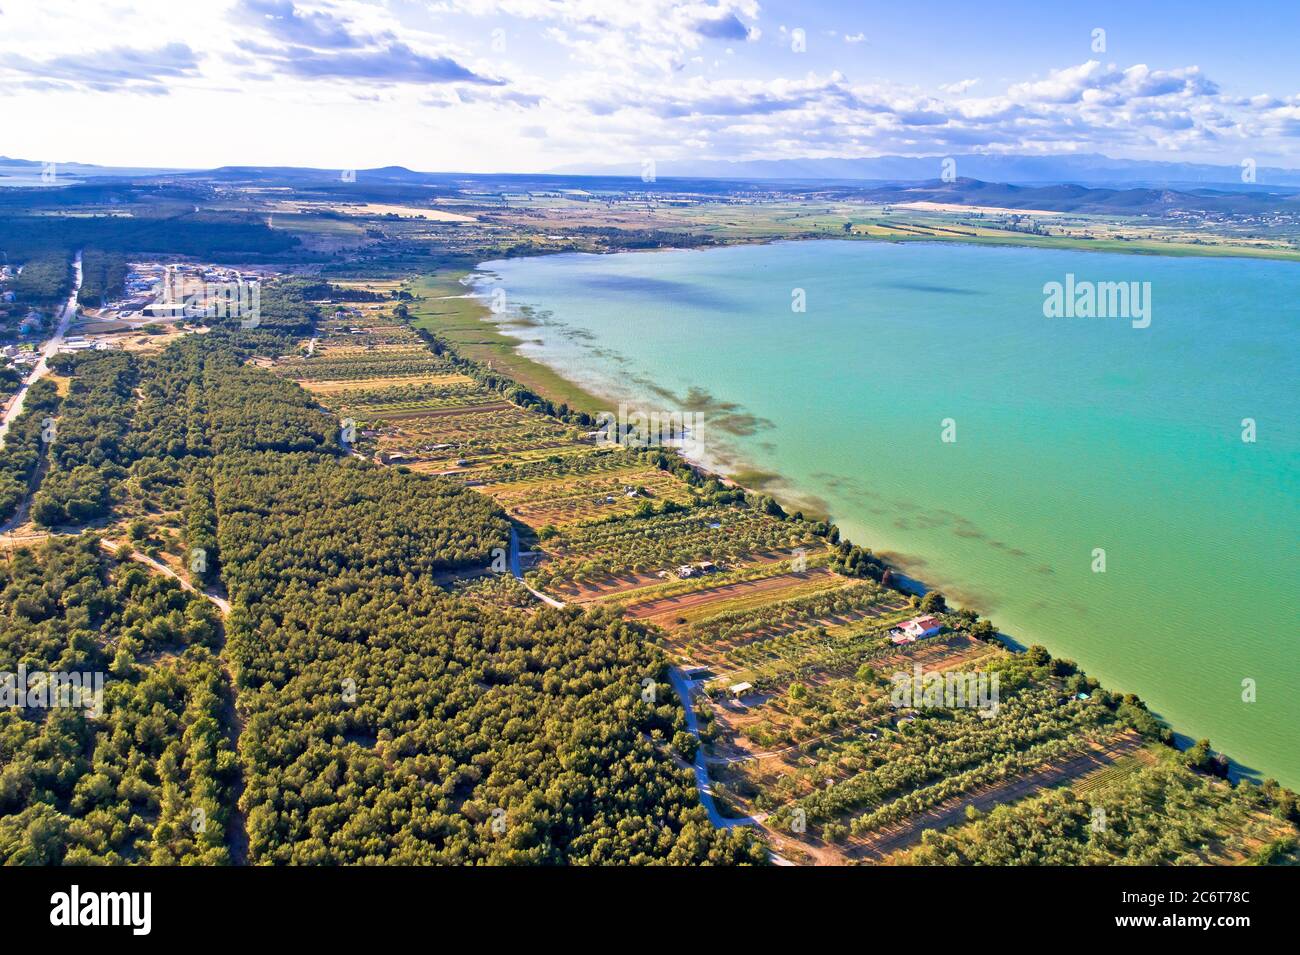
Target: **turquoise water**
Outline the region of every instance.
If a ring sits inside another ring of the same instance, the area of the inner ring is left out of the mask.
[[[526,353],[612,401],[632,399],[658,410],[704,410],[707,460],[726,469],[751,468],[783,476],[784,498],[826,509],[854,541],[895,556],[913,574],[984,613],[1021,643],[1039,642],[1078,663],[1113,689],[1135,692],[1182,734],[1206,738],[1248,770],[1300,787],[1300,638],[1297,626],[1297,367],[1300,362],[1300,265],[1239,259],[1169,258],[959,245],[826,241],[602,256],[565,255],[484,263],[477,287],[503,286]],[[1045,318],[1043,285],[1076,280],[1151,282],[1151,326],[1135,329],[1128,319]],[[1243,418],[1256,421],[1257,441],[1242,441]],[[805,290],[806,312],[791,311],[793,289]],[[944,418],[955,423],[955,442],[941,441]],[[1105,551],[1105,573],[1093,572],[1095,548]],[[1242,701],[1246,680],[1254,680],[1256,701]]]

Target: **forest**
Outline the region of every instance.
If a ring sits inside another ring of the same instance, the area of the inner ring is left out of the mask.
[[[68,293],[72,283],[71,264],[71,255],[67,252],[50,251],[35,255],[25,262],[14,283],[15,301],[21,305],[30,306],[50,306],[62,300]]]
[[[608,611],[502,609],[447,591],[437,576],[449,570],[484,571],[508,542],[508,523],[496,503],[452,480],[381,468],[344,455],[337,425],[300,387],[243,362],[261,348],[277,353],[311,326],[314,312],[297,285],[263,291],[263,325],[246,331],[229,324],[171,345],[154,357],[112,352],[59,357],[56,372],[70,378],[46,475],[32,507],[42,524],[82,523],[112,508],[123,485],[143,474],[170,486],[182,506],[187,546],[212,553],[197,581],[224,584],[233,608],[222,626],[140,634],[141,580],[175,592],[181,621],[211,609],[204,600],[99,553],[91,537],[63,538],[39,552],[19,549],[11,560],[4,599],[19,627],[2,642],[13,660],[107,668],[113,750],[80,713],[6,714],[6,770],[0,848],[11,861],[232,861],[235,780],[240,777],[249,863],[764,863],[767,851],[752,831],[716,831],[701,808],[690,771],[672,762],[685,720],[666,682],[667,661],[651,632]],[[236,753],[224,749],[223,666],[228,668],[242,730]],[[140,704],[162,693],[142,737]],[[196,807],[209,822],[202,834],[187,825]],[[50,782],[52,751],[69,767]],[[84,576],[88,593],[65,585]],[[111,818],[103,839],[90,831]]]
[[[95,352],[55,356],[50,365],[56,372],[71,375],[68,393],[61,403],[55,429],[57,435],[50,445],[48,470],[32,500],[32,516],[37,523],[50,527],[73,523],[84,523],[106,515],[112,506],[112,485],[123,477],[131,456],[127,442],[134,409],[133,391],[139,374],[137,361],[129,354],[118,352]]]
[[[128,219],[111,215],[67,216],[0,214],[0,250],[9,260],[23,262],[38,256],[61,254],[68,260],[75,249],[90,247],[106,252],[127,253],[163,252],[213,261],[245,261],[292,252],[300,243],[296,237],[268,228],[263,219],[246,216],[190,213],[151,217],[144,209],[141,214]]]
[[[13,674],[21,663],[30,672],[97,672],[105,675],[102,714],[81,706],[0,708],[0,862],[7,864],[226,863],[229,859],[224,837],[237,765],[220,723],[225,688],[215,654],[220,621],[206,601],[131,563],[105,555],[94,534],[50,539],[36,550],[18,549],[0,564],[0,673]]]
[[[83,252],[83,282],[78,294],[78,303],[85,307],[101,307],[109,299],[122,293],[128,270],[127,258],[120,252],[112,252],[89,246]]]

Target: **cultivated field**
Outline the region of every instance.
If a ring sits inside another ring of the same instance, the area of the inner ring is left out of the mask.
[[[474,356],[494,355],[492,368],[435,353],[411,325],[454,331],[463,346],[481,331],[452,319],[404,321],[395,298],[378,303],[326,302],[318,335],[275,363],[276,372],[298,382],[334,412],[356,423],[355,452],[414,471],[452,475],[500,503],[529,550],[521,556],[528,585],[558,601],[610,607],[627,618],[650,624],[689,683],[688,696],[699,717],[703,758],[722,809],[765,828],[775,851],[790,861],[817,864],[909,862],[926,833],[950,833],[954,845],[981,845],[969,835],[992,811],[1013,813],[1064,794],[1088,804],[1169,772],[1168,750],[1153,742],[1148,723],[1066,661],[1054,661],[1043,652],[1010,653],[972,613],[951,611],[940,598],[913,598],[846,564],[848,549],[827,524],[789,517],[769,502],[654,453],[593,446],[580,419],[560,420],[520,406],[495,369],[510,343],[488,330]],[[901,680],[915,676],[996,688],[996,706],[895,696]],[[1239,806],[1242,840],[1199,850],[1206,857],[1244,859],[1278,834]],[[941,632],[906,643],[896,628],[923,612],[933,614]],[[474,598],[510,602],[530,599],[521,588],[473,584]],[[897,220],[862,225],[932,235],[939,225],[909,225]],[[1210,811],[1196,803],[1177,803],[1167,811],[1190,820]],[[358,292],[401,295],[405,286],[354,283]],[[437,279],[422,281],[418,289],[448,288]]]

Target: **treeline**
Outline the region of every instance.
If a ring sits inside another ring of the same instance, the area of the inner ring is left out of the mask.
[[[53,435],[54,416],[60,403],[57,387],[50,379],[41,379],[32,385],[27,394],[22,412],[11,424],[0,452],[0,525],[13,517],[26,496],[49,440]]]
[[[394,297],[384,293],[348,286],[342,286],[327,282],[315,282],[303,285],[302,294],[305,298],[315,300],[328,300],[332,302],[346,301],[353,302],[378,302],[387,301]]]
[[[693,248],[713,246],[719,244],[717,239],[710,235],[685,232],[673,232],[655,229],[625,229],[614,227],[597,227],[585,226],[566,230],[566,235],[601,240],[613,248],[628,250],[660,248]],[[537,252],[536,247],[524,245],[516,247],[523,252]]]
[[[58,254],[69,260],[74,249],[90,247],[113,253],[161,253],[193,257],[209,261],[246,261],[282,255],[296,250],[300,240],[284,232],[270,229],[261,218],[211,213],[188,213],[181,215],[163,217],[0,215],[0,250],[11,260],[23,261],[31,257]]]
[[[72,283],[71,258],[69,252],[49,251],[32,256],[25,261],[14,283],[15,301],[23,305],[36,305],[49,306],[61,301],[68,295]]]
[[[129,437],[135,404],[134,389],[139,377],[138,361],[130,354],[122,352],[86,352],[55,356],[50,363],[55,373],[71,376],[67,394],[61,403],[55,438],[50,444],[48,470],[32,501],[32,519],[48,527],[74,523],[84,523],[108,514],[113,502],[113,485],[122,479],[133,457]]]
[[[0,669],[12,674],[24,663],[30,678],[38,672],[99,673],[103,678],[102,708],[92,717],[93,698],[65,699],[55,708],[38,695],[0,709],[0,864],[226,863],[226,832],[237,764],[220,726],[224,689],[219,663],[211,651],[218,638],[218,620],[207,602],[182,590],[175,582],[105,555],[93,534],[75,538],[50,538],[36,551],[21,548],[0,565]]]
[[[120,252],[111,252],[96,248],[86,248],[83,253],[82,267],[83,273],[82,284],[78,296],[78,303],[87,307],[101,307],[109,299],[121,295],[124,291],[128,268],[126,256]]]

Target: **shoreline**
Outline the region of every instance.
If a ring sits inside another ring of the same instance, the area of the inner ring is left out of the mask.
[[[790,514],[802,511],[807,517],[840,523],[814,494],[801,488],[786,475],[758,468],[739,455],[704,455],[690,456],[675,448],[678,457],[699,474],[717,478],[752,494],[773,497]],[[942,573],[937,579],[923,554],[914,559],[895,549],[880,550],[872,546],[869,528],[857,527],[858,535],[841,525],[842,540],[870,549],[887,562],[895,574],[892,583],[903,593],[920,595],[934,588],[951,597],[954,607],[977,608],[998,602],[991,597],[986,601],[956,583],[945,588]],[[593,409],[608,410],[621,404],[615,389],[574,375],[572,369],[523,353],[524,339],[509,335],[518,360],[543,368],[594,400]],[[512,258],[507,256],[482,262],[478,268],[458,273],[457,280],[480,323],[496,329],[518,323],[519,313],[492,313],[483,295],[475,293],[467,277],[491,272],[486,263]],[[1039,642],[1051,651],[1053,640],[1004,618],[1003,623],[1008,629],[998,629],[998,640],[1015,652]],[[1273,774],[1254,765],[1244,765],[1230,758],[1230,778],[1257,782]],[[1152,708],[1150,712],[1171,729],[1179,750],[1189,746],[1196,740],[1178,729],[1176,723],[1161,710]],[[1137,693],[1122,680],[1106,679],[1107,688],[1119,693]],[[708,251],[704,249],[687,249],[678,251]],[[670,251],[664,249],[634,251]],[[595,253],[565,253],[570,255]]]
[[[799,488],[789,476],[762,468],[729,447],[731,454],[713,457],[688,455],[679,449],[669,449],[694,470],[706,477],[715,477],[727,485],[739,488],[750,494],[771,497],[789,513],[803,513],[807,518],[837,523],[827,504],[806,490]],[[523,362],[543,367],[589,397],[596,411],[608,411],[622,403],[631,403],[636,399],[611,393],[591,383],[576,379],[564,369],[518,351],[527,343],[506,332],[504,336],[513,340],[516,353]],[[901,578],[910,585],[905,591],[922,595],[930,590],[938,589],[947,596],[962,593],[959,586],[925,582],[925,575],[917,565],[926,562],[892,550],[881,551],[851,540],[845,535],[844,540],[866,547],[889,563],[897,578]],[[495,315],[480,295],[470,291],[462,297],[473,303],[479,312],[479,320],[497,329],[519,324],[510,314]],[[465,279],[476,274],[489,274],[490,270],[481,267],[461,273],[457,281],[468,289],[472,288]],[[667,251],[703,252],[707,249],[649,249],[632,251],[645,254]],[[1010,634],[1000,632],[999,637],[1018,648],[1029,646]],[[566,252],[559,255],[598,255],[602,253],[582,253]],[[764,244],[790,240],[778,239]]]
[[[715,477],[724,484],[744,490],[748,494],[771,497],[790,514],[801,513],[809,519],[838,523],[822,501],[800,488],[786,475],[762,469],[738,454],[714,458],[688,455],[679,449],[668,449],[703,477]],[[919,562],[895,551],[880,551],[844,536],[842,540],[866,547],[889,564],[895,579],[907,585],[896,589],[921,596],[936,588],[946,596],[960,591],[960,587],[945,589],[941,583],[927,584],[924,575],[915,564]],[[633,399],[605,392],[589,383],[573,379],[564,369],[521,353],[519,357],[524,361],[544,367],[593,399],[598,410],[607,411]],[[509,316],[495,317],[481,296],[471,292],[462,297],[474,303],[480,312],[480,321],[498,328],[514,324]],[[998,635],[1003,642],[1017,649],[1029,646],[1011,634],[1000,631]],[[467,271],[458,281],[463,283],[465,277],[489,271],[482,269]],[[526,343],[515,339],[517,349]],[[653,252],[669,250],[654,249],[636,251]],[[680,251],[706,251],[702,249],[685,249]],[[597,254],[593,253],[559,253],[564,254]]]
[[[679,252],[704,252],[726,248],[793,243],[838,241],[889,245],[908,244],[961,245],[995,248],[1022,248],[1046,251],[1075,251],[1143,257],[1174,258],[1240,259],[1258,261],[1300,262],[1300,248],[1259,249],[1245,245],[1205,245],[1188,242],[1044,235],[1038,236],[1028,233],[989,236],[965,235],[898,235],[880,236],[862,233],[803,233],[748,236],[705,244],[685,246],[669,245],[646,247],[613,247],[596,251],[586,251],[577,249],[528,251],[502,255],[481,261],[465,274],[481,273],[484,262],[524,258],[539,258],[565,255],[602,256],[634,253]],[[1065,212],[1053,212],[1048,215],[1071,215]]]

